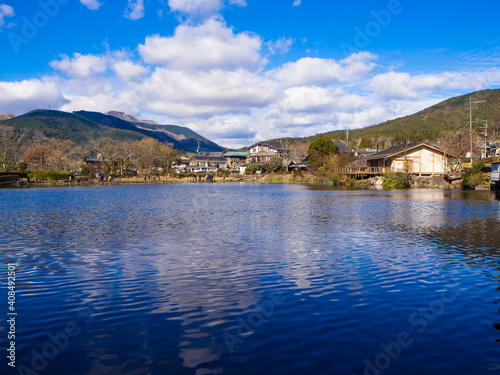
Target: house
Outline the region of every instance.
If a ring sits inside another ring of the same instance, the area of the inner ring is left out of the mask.
[[[436,146],[422,142],[416,142],[405,145],[394,146],[382,151],[366,156],[351,164],[344,172],[348,174],[381,174],[389,172],[405,172],[417,175],[430,175],[443,174],[447,171],[452,159],[458,158],[458,156],[451,154]]]
[[[259,142],[249,147],[249,163],[258,164],[264,164],[269,163],[270,159],[275,156],[283,157],[288,152],[286,147],[282,143],[278,142]]]
[[[238,169],[249,161],[249,152],[231,151],[221,155],[225,158],[227,166],[230,169]]]
[[[173,168],[177,170],[177,173],[185,172],[187,169],[189,165],[190,158],[185,156],[180,156],[177,162],[178,163],[173,164]]]
[[[496,163],[492,163],[491,172],[491,181],[494,185],[495,183],[495,187],[498,188],[500,187],[500,163],[498,162]]]
[[[354,154],[355,157],[365,157],[374,154],[378,152],[376,149],[367,149],[363,150],[355,151]]]
[[[198,168],[217,169],[226,169],[226,159],[222,157],[206,156],[201,156],[197,155],[192,157],[189,161],[189,168],[194,169]]]
[[[309,164],[310,159],[310,155],[308,155],[303,161],[299,162],[293,162],[289,165],[288,170],[291,171],[303,171],[307,170],[310,166],[310,162]]]

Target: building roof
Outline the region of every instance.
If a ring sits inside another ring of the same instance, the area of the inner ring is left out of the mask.
[[[350,151],[348,146],[344,143],[339,141],[333,141],[334,144],[338,146],[338,150],[341,152],[348,152]]]
[[[411,150],[418,147],[423,146],[427,147],[444,154],[445,153],[452,157],[457,158],[458,156],[452,154],[436,146],[423,142],[416,142],[406,145],[402,145],[394,146],[380,152],[366,156],[364,159],[369,160],[382,159],[393,156],[402,152]]]
[[[249,153],[247,152],[231,151],[221,155],[224,157],[248,157],[249,155]]]
[[[197,156],[193,156],[190,160],[195,159],[195,160],[204,161],[223,162],[226,162],[226,159],[222,157],[203,156],[201,156],[195,155]]]
[[[348,165],[349,168],[363,168],[367,167],[367,159],[365,158],[362,158],[358,159]]]
[[[264,142],[259,142],[252,145],[248,147],[250,149],[259,145],[268,147],[273,149],[280,150],[284,150],[287,148],[280,142],[272,142],[262,141]]]

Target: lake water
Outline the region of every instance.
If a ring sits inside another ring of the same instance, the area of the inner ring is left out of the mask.
[[[0,285],[0,374],[347,374],[500,374],[500,288],[500,204],[490,192],[476,193],[424,190],[402,191],[349,191],[299,185],[195,184],[187,185],[104,186],[72,188],[0,190]],[[8,365],[7,263],[17,263],[16,276],[15,370]]]

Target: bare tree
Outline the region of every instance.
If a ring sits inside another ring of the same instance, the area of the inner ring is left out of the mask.
[[[146,170],[149,175],[151,175],[158,164],[158,160],[160,156],[160,142],[154,139],[150,138],[144,138],[136,144],[136,152],[138,161],[141,167]]]
[[[28,165],[28,169],[34,171],[42,171],[47,168],[47,161],[49,157],[53,152],[53,148],[48,144],[35,144],[28,147],[23,155],[22,160]]]
[[[2,171],[6,171],[12,168],[12,157],[16,148],[15,133],[13,127],[2,125],[0,125],[0,166],[2,167]]]
[[[166,145],[160,145],[158,151],[158,167],[162,169],[164,173],[165,177],[169,173],[175,160],[178,158],[178,151],[173,149],[170,147]]]
[[[120,159],[123,159],[122,154],[123,156],[122,143],[113,139],[105,137],[100,139],[94,140],[90,142],[93,148],[97,153],[105,167],[105,175],[107,176],[111,174],[113,168],[118,168],[120,164]]]

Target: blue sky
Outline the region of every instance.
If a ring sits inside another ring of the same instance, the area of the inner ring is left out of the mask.
[[[481,0],[474,2],[412,0],[356,1],[281,0],[273,1],[249,0],[60,0],[22,1],[0,0],[0,113],[20,114],[36,108],[51,108],[72,111],[85,109],[103,112],[116,110],[161,123],[185,125],[227,147],[239,147],[259,140],[287,136],[306,136],[326,131],[367,126],[415,112],[450,97],[484,89],[500,87],[499,1]]]

